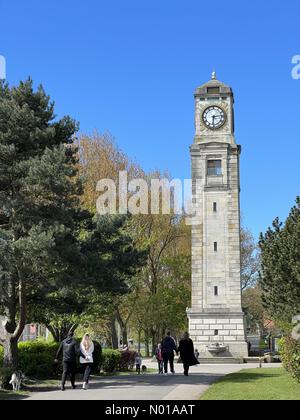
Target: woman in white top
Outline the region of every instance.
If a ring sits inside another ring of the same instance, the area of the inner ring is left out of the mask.
[[[86,334],[83,338],[81,343],[80,346],[81,355],[80,356],[80,363],[81,365],[84,369],[83,389],[86,390],[88,389],[89,380],[93,365],[93,360],[94,346],[93,342],[88,334]]]

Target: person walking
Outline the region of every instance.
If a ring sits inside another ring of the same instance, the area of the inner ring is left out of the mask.
[[[92,371],[94,361],[93,358],[94,348],[94,344],[89,335],[85,334],[80,345],[80,364],[84,371],[83,382],[83,390],[87,390],[88,388],[90,375]]]
[[[193,342],[190,338],[189,334],[185,333],[182,340],[180,342],[178,350],[178,353],[180,353],[180,357],[183,363],[184,367],[184,374],[185,376],[189,376],[189,370],[191,366],[194,366],[200,364],[195,355],[194,346]]]
[[[170,368],[171,372],[174,376],[175,372],[174,367],[174,352],[177,352],[177,348],[176,343],[170,332],[168,332],[162,343],[162,348],[161,348],[164,366],[164,374],[167,375],[168,373],[168,364],[170,364]]]
[[[75,379],[76,375],[77,366],[76,362],[76,358],[78,351],[78,346],[76,341],[74,338],[74,333],[70,331],[66,339],[62,341],[58,350],[57,353],[55,362],[57,363],[62,352],[63,356],[63,371],[61,385],[61,390],[65,392],[65,386],[68,375],[70,378],[71,384],[73,389],[76,389]]]
[[[159,374],[163,374],[163,368],[164,364],[163,363],[162,346],[161,344],[158,344],[158,346],[156,350],[156,357],[158,365],[158,372]]]
[[[136,371],[139,376],[141,373],[141,371],[143,360],[140,353],[137,353],[136,358],[135,356],[135,361]]]

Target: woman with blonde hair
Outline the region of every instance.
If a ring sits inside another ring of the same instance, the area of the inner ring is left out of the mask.
[[[94,360],[93,362],[94,345],[93,341],[90,338],[89,334],[85,334],[80,345],[80,351],[81,353],[80,358],[80,362],[81,366],[84,370],[83,385],[83,389],[86,390],[88,389],[89,380],[93,365]]]

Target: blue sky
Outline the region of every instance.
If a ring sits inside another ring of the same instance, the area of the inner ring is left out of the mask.
[[[108,130],[115,136],[120,147],[137,160],[146,169],[169,169],[174,177],[190,178],[189,146],[192,142],[194,131],[194,89],[209,79],[212,69],[216,67],[219,79],[233,86],[236,102],[236,138],[243,148],[241,175],[242,187],[242,210],[245,224],[257,235],[269,225],[276,216],[286,217],[297,195],[300,195],[299,152],[300,81],[293,80],[291,76],[293,55],[300,54],[300,36],[299,27],[300,5],[298,0],[264,2],[256,0],[249,2],[226,1],[174,0],[111,0],[107,1],[97,0],[46,0],[8,1],[0,0],[0,55],[6,56],[8,81],[13,84],[31,75],[36,83],[41,83],[56,102],[58,115],[69,114],[79,120],[82,132],[103,131]]]

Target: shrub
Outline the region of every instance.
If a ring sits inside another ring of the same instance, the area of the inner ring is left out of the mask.
[[[19,349],[19,368],[26,376],[30,376],[42,379],[54,376],[53,375],[54,367],[54,361],[56,353],[58,349],[58,343],[49,343],[45,341],[41,341],[37,340],[23,343],[19,343],[18,347]],[[0,347],[0,366],[4,365],[3,364],[3,349],[4,348]]]
[[[9,383],[11,379],[12,373],[13,375],[13,370],[9,368],[6,368],[0,367],[0,389],[10,389],[11,387]]]
[[[19,368],[26,376],[40,379],[44,379],[53,377],[55,373],[55,365],[54,361],[59,344],[55,343],[50,343],[42,341],[33,341],[31,342],[23,342],[19,344]]]
[[[295,340],[290,336],[282,339],[280,345],[280,351],[282,358],[282,362],[285,369],[300,383],[300,341]]]
[[[19,351],[19,369],[28,377],[39,379],[46,379],[56,377],[62,373],[62,368],[61,364],[57,365],[54,362],[59,345],[58,343],[49,342],[40,340],[35,341],[19,343],[18,347]],[[94,341],[95,350],[94,353],[94,366],[93,373],[99,373],[100,371],[102,349],[100,344]],[[0,366],[3,366],[3,348],[0,346]]]
[[[97,341],[93,341],[94,345],[94,351],[93,356],[94,364],[93,369],[93,373],[97,373],[96,374],[100,373],[101,368],[102,354],[102,346]]]
[[[121,353],[120,368],[121,371],[125,371],[132,370],[134,366],[135,362],[135,357],[136,359],[137,353],[134,351],[126,351]]]
[[[101,362],[101,369],[106,373],[112,373],[116,372],[119,368],[121,360],[121,353],[117,350],[106,349],[102,351]]]

